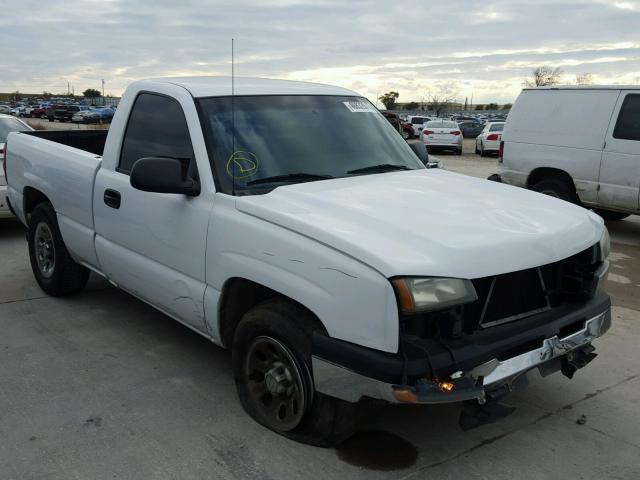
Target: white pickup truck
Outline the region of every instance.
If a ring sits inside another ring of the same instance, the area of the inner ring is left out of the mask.
[[[601,217],[569,203],[526,190],[425,167],[401,137],[369,101],[351,91],[327,85],[258,79],[236,79],[234,96],[229,78],[169,78],[138,81],[126,90],[109,131],[31,132],[9,134],[5,167],[11,208],[27,227],[32,270],[42,290],[56,297],[79,292],[94,272],[232,352],[234,375],[242,405],[256,421],[285,436],[316,445],[334,445],[353,430],[353,404],[368,398],[396,402],[429,404],[466,401],[484,409],[533,368],[545,374],[560,370],[568,377],[594,357],[592,341],[610,327],[610,298],[600,287],[608,266],[609,237]]]

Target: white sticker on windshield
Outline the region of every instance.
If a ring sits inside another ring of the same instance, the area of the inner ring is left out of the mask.
[[[347,101],[343,102],[346,107],[353,113],[371,113],[375,111],[372,106],[368,103],[364,101],[358,100],[353,100],[351,101]]]

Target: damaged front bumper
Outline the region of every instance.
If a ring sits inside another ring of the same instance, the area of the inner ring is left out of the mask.
[[[397,355],[376,352],[337,340],[315,335],[312,360],[315,388],[319,392],[355,403],[364,397],[379,399],[394,403],[409,403],[432,404],[476,400],[483,404],[486,397],[497,391],[508,389],[517,378],[536,367],[545,375],[561,370],[569,377],[594,357],[591,342],[609,329],[611,324],[610,301],[608,296],[602,294],[583,308],[543,325],[532,328],[512,339],[526,344],[533,339],[541,339],[540,346],[505,359],[499,353],[508,344],[509,336],[491,344],[482,342],[472,347],[476,359],[485,359],[471,366],[469,359],[453,366],[464,366],[442,378],[437,371],[451,370],[452,365],[426,368],[424,376],[412,375],[413,380],[407,382],[407,372],[416,372],[415,365]],[[577,321],[579,327],[566,334],[567,325],[575,325]],[[485,360],[489,352],[496,357]],[[436,357],[428,363],[438,362]]]

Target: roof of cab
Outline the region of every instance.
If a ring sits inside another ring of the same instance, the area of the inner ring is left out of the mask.
[[[272,79],[244,77],[234,77],[234,95],[328,95],[361,96],[357,93],[344,88],[323,84],[306,82]],[[232,80],[230,76],[209,76],[207,77],[175,77],[153,78],[142,82],[170,83],[181,86],[189,91],[193,97],[231,96],[232,92]]]

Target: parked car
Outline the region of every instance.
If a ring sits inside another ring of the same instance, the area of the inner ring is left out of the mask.
[[[396,113],[384,111],[381,111],[382,114],[393,127],[400,133],[402,133],[402,122],[401,122],[399,117]]]
[[[408,121],[407,123],[411,126],[412,132],[409,138],[419,137],[423,127],[427,122],[431,120],[431,117],[421,116],[408,116]]]
[[[46,118],[46,107],[42,105],[38,105],[40,106],[34,107],[31,111],[31,115],[29,115],[33,118]]]
[[[89,110],[89,106],[83,105],[78,105],[56,104],[57,105],[52,105],[47,109],[46,114],[49,121],[53,121],[57,120],[60,122],[68,122],[72,121],[73,115],[81,111],[85,111]]]
[[[11,109],[10,114],[17,117],[22,117],[26,116],[26,107],[24,106],[16,106]]]
[[[563,87],[524,89],[511,110],[505,127],[499,173],[502,182],[527,188],[593,209],[606,219],[617,220],[640,212],[640,87],[612,86]]]
[[[497,154],[500,148],[500,144],[502,137],[502,133],[505,123],[503,122],[489,122],[484,127],[481,133],[476,137],[475,153],[484,157],[489,153]]]
[[[420,139],[425,145],[430,152],[437,149],[442,150],[453,150],[458,155],[462,155],[463,145],[463,137],[460,128],[456,122],[448,120],[433,120],[428,122],[424,125],[424,129],[420,133]]]
[[[484,124],[476,121],[465,121],[458,123],[458,124],[464,138],[475,138],[482,132],[484,128]]]
[[[4,163],[5,150],[7,137],[10,132],[27,131],[34,130],[28,124],[12,116],[5,114],[0,114],[0,163]],[[13,216],[8,206],[7,199],[7,185],[4,170],[0,170],[0,218],[5,218]]]
[[[0,114],[9,114],[10,116],[12,108],[8,105],[0,105]]]
[[[473,416],[479,423],[492,403],[537,367],[547,375],[559,370],[570,378],[594,357],[592,341],[610,328],[610,298],[600,287],[607,270],[608,236],[603,220],[596,214],[557,199],[439,169],[426,169],[409,146],[365,98],[350,90],[318,84],[261,79],[235,79],[235,97],[229,97],[230,78],[175,78],[138,81],[127,88],[110,129],[10,133],[5,164],[11,205],[26,227],[32,272],[41,288],[53,297],[80,292],[92,270],[214,342],[232,350],[232,367],[241,405],[257,422],[289,438],[324,446],[339,443],[353,431],[355,402],[369,397],[393,403],[429,404],[468,401],[466,412],[476,404]],[[432,128],[452,129],[446,121]]]

